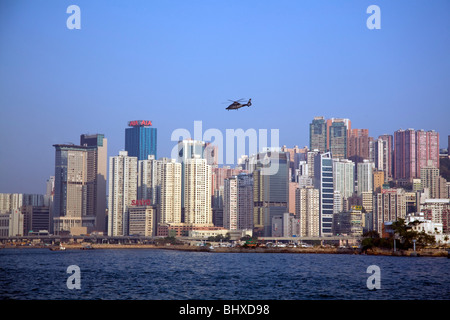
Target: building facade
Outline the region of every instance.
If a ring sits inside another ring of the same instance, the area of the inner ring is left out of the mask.
[[[363,160],[363,162],[358,163],[357,166],[357,193],[359,197],[363,192],[372,192],[373,190],[373,177],[374,163],[367,160]]]
[[[85,146],[67,145],[54,145],[55,149],[55,191],[53,208],[52,212],[53,228],[52,232],[57,234],[61,232],[69,232],[73,234],[84,233],[88,233],[94,229],[96,217],[92,211],[93,203],[92,193],[88,193],[88,180],[93,176],[94,168],[87,165],[93,162],[88,162],[88,158],[93,158],[88,155],[93,150]]]
[[[312,187],[306,187],[304,188],[298,188],[296,191],[296,207],[295,218],[298,219],[300,225],[299,228],[299,236],[310,237],[318,237],[320,234],[320,201],[319,190]]]
[[[153,155],[156,160],[157,156],[157,129],[152,126],[152,122],[147,120],[137,120],[128,122],[129,128],[125,128],[125,149],[130,157],[136,157],[140,160],[147,160],[149,155]]]
[[[256,168],[253,172],[254,215],[253,226],[255,235],[260,236],[271,236],[272,228],[272,218],[276,215],[281,215],[288,211],[288,197],[289,167],[287,156],[285,153],[271,152],[265,152],[256,154]]]
[[[138,158],[136,157],[128,156],[128,151],[120,151],[118,156],[110,157],[109,168],[109,189],[108,206],[109,210],[108,219],[108,236],[121,236],[128,235],[128,209],[132,204],[132,200],[137,201],[137,174]]]
[[[244,230],[246,229],[253,230],[253,179],[252,174],[242,173],[224,180],[224,186],[223,222],[223,227],[230,230]]]
[[[434,131],[428,131],[426,132],[422,130],[417,131],[413,129],[408,129],[406,130],[399,130],[394,133],[395,142],[395,146],[394,150],[395,154],[394,161],[394,177],[396,180],[410,182],[415,178],[420,178],[421,167],[430,166],[439,168],[439,134]]]
[[[317,150],[322,153],[327,151],[328,146],[327,141],[328,141],[327,134],[327,125],[326,120],[322,117],[315,117],[312,121],[310,125],[310,141],[309,145],[311,150]]]
[[[198,155],[194,155],[193,158],[189,158],[184,161],[184,188],[183,192],[184,196],[184,222],[190,224],[199,225],[212,226],[211,188],[212,176],[211,166],[207,165],[207,160],[202,158]]]
[[[373,198],[373,217],[374,221],[373,225],[375,230],[381,235],[383,230],[383,226],[385,222],[389,222],[396,221],[401,218],[404,219],[406,216],[406,195],[404,189],[398,188],[399,189],[394,188],[390,189],[383,189],[381,193],[377,193]]]
[[[332,236],[332,228],[334,204],[333,164],[331,152],[316,155],[314,162],[315,169],[314,170],[314,188],[319,189],[319,199],[320,203],[319,205],[320,219],[320,236]]]

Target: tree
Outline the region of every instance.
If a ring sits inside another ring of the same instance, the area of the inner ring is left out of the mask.
[[[416,245],[420,247],[424,247],[431,244],[435,244],[435,237],[424,232],[425,231],[419,232],[413,230],[413,228],[423,222],[416,220],[406,224],[404,219],[398,219],[397,221],[393,222],[392,227],[394,231],[394,234],[399,235],[400,239],[401,248],[408,249],[413,247],[413,240],[416,240]]]

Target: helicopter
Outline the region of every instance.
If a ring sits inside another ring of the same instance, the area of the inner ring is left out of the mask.
[[[228,101],[232,101],[232,104],[231,104],[225,109],[230,110],[236,110],[245,106],[251,107],[250,106],[252,105],[251,100],[251,98],[250,98],[247,103],[244,104],[242,103],[244,99],[240,99],[236,101],[230,100]]]

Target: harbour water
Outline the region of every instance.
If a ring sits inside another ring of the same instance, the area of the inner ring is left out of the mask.
[[[445,258],[372,256],[337,254],[220,253],[190,252],[156,249],[111,249],[51,251],[44,249],[0,249],[0,299],[27,300],[235,300],[447,300],[450,296],[450,259]],[[380,289],[368,290],[367,281],[371,275],[366,269],[373,265],[378,266],[380,271]],[[68,289],[67,281],[71,274],[66,271],[72,265],[79,266],[80,289]]]

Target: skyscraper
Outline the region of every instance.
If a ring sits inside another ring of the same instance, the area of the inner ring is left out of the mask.
[[[254,219],[253,223],[254,227],[254,234],[261,236],[271,236],[272,228],[272,220],[275,215],[282,215],[288,211],[288,198],[289,166],[286,153],[270,152],[263,152],[256,155],[256,168],[253,172],[253,183]],[[279,169],[274,172],[267,171],[266,162],[270,158],[270,166]]]
[[[343,140],[344,140],[343,132],[341,132],[345,130],[346,133],[345,138],[345,151],[348,152],[348,143],[349,135],[351,131],[351,121],[346,118],[331,118],[326,120],[327,128],[327,152],[332,152],[332,148],[344,148]],[[331,128],[336,122],[335,128],[333,134],[336,135],[333,140],[330,138],[330,134]],[[332,158],[347,158],[347,152],[342,157],[340,153],[337,157],[332,154]],[[336,145],[332,147],[332,143]],[[341,127],[344,125],[345,129]]]
[[[158,173],[160,183],[159,190],[159,204],[158,208],[159,222],[164,224],[171,223],[181,223],[181,195],[183,191],[181,187],[182,173],[182,164],[177,163],[175,159],[161,158]]]
[[[224,180],[233,176],[237,175],[243,171],[243,170],[236,168],[231,168],[228,166],[223,167],[212,167],[212,204],[213,220],[213,224],[218,227],[223,227],[223,211],[224,199],[223,201],[224,193]]]
[[[299,220],[300,226],[300,232],[299,236],[308,237],[318,237],[320,234],[320,204],[319,190],[310,186],[308,187],[300,188],[296,189],[296,207],[295,218]]]
[[[86,185],[87,206],[87,215],[94,215],[96,218],[96,231],[106,232],[106,213],[107,165],[107,140],[103,134],[84,134],[80,136],[80,145],[88,148],[87,157],[87,172],[88,172]]]
[[[108,221],[108,236],[117,236],[128,235],[128,207],[131,206],[133,200],[137,200],[137,172],[138,158],[129,156],[127,151],[120,151],[118,156],[110,157],[109,168],[109,189],[108,206],[109,210]]]
[[[394,159],[394,170],[395,174],[394,178],[397,180],[409,181],[410,179],[417,178],[416,155],[416,137],[414,129],[408,129],[406,130],[399,130],[394,133],[395,146],[394,149],[395,154]]]
[[[345,119],[332,119],[327,121],[331,124],[328,127],[328,140],[329,150],[331,153],[332,158],[346,159],[348,150],[348,128]]]
[[[155,159],[154,155],[149,155],[147,160],[138,160],[138,199],[143,200],[150,200],[152,205],[159,205],[159,195],[159,187],[161,183],[159,173],[158,175],[158,170],[161,162]]]
[[[374,163],[368,160],[364,160],[363,162],[357,164],[357,192],[358,196],[361,196],[362,192],[372,192],[373,190],[373,177]]]
[[[394,150],[395,154],[394,163],[395,179],[402,181],[412,182],[412,179],[420,177],[420,172],[421,168],[430,165],[439,168],[439,134],[433,130],[426,132],[422,130],[416,131],[413,129],[408,129],[406,130],[399,130],[394,133],[395,142],[395,146]]]
[[[422,130],[418,130],[416,133],[416,143],[417,149],[416,153],[417,157],[417,175],[420,176],[420,172],[421,168],[428,166],[439,168],[439,133],[433,130],[427,131]]]
[[[334,209],[333,202],[334,195],[333,174],[333,165],[331,153],[325,153],[316,155],[314,162],[315,169],[314,170],[314,188],[319,189],[319,197],[320,227],[319,231],[321,236],[328,236],[332,235],[333,209]]]
[[[147,160],[142,160],[138,161],[138,200],[150,200],[151,205],[157,208],[158,224],[181,223],[181,193],[182,195],[181,181],[182,163],[177,163],[175,159],[163,158],[155,161],[154,156],[150,155]]]
[[[186,166],[187,160],[195,158],[196,159],[202,159],[206,160],[205,164],[215,158],[211,156],[211,152],[215,153],[214,152],[215,148],[207,148],[208,145],[205,141],[189,139],[179,140],[177,146],[177,154],[172,156],[177,158],[175,159],[182,164],[181,189],[182,188],[181,202],[182,208],[182,221],[187,222],[186,218],[185,209],[186,205],[185,204]]]
[[[224,213],[223,215],[224,227],[230,230],[234,230],[253,229],[253,183],[252,174],[242,173],[224,180]]]
[[[421,183],[422,188],[427,188],[429,193],[430,198],[434,199],[443,198],[447,198],[446,180],[440,176],[440,169],[431,165],[427,166],[421,168],[421,173],[420,177]]]
[[[186,159],[184,163],[184,186],[183,190],[184,198],[184,222],[190,224],[208,226],[212,226],[211,190],[211,185],[212,177],[211,166],[207,165],[207,159],[201,159],[199,155],[194,155],[193,158]]]
[[[377,168],[380,170],[383,170],[385,173],[385,180],[390,182],[393,178],[394,174],[394,150],[393,152],[394,143],[393,136],[388,134],[384,134],[379,136],[379,139],[383,140],[385,142],[384,147],[385,149],[382,151],[386,153],[383,157],[383,161],[384,161],[383,165],[384,169]]]
[[[406,197],[404,189],[383,189],[381,193],[377,193],[373,198],[373,225],[375,230],[381,235],[383,230],[383,226],[384,222],[396,221],[400,218],[405,218],[406,214]]]
[[[157,156],[157,129],[152,127],[152,122],[147,120],[138,120],[134,121],[130,121],[128,124],[130,127],[125,129],[125,149],[130,157],[136,157],[140,160],[147,160],[149,155],[153,155],[156,160]]]
[[[347,158],[351,160],[356,163],[358,163],[364,160],[369,160],[369,140],[370,142],[369,136],[368,129],[351,129],[349,133],[348,148]]]
[[[354,180],[355,165],[352,161],[345,159],[333,159],[333,176],[334,190],[339,191],[341,195],[344,199],[348,198],[352,196],[354,191],[354,184],[355,178]]]
[[[105,212],[101,212],[98,201],[102,196],[99,192],[101,187],[100,178],[98,172],[98,156],[98,147],[55,144],[55,191],[53,208],[52,212],[53,224],[53,232],[58,233],[63,231],[67,231],[73,234],[86,233],[93,231],[97,220],[100,226],[104,226],[101,220],[104,219]]]
[[[327,125],[326,120],[322,117],[314,117],[314,118],[310,125],[310,150],[318,150],[323,153],[327,151]]]

